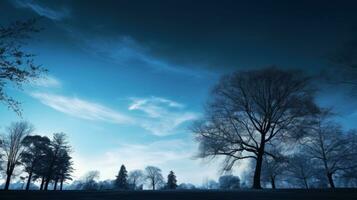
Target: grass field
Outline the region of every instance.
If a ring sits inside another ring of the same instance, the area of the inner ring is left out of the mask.
[[[112,191],[60,191],[28,191],[30,192],[22,191],[0,191],[0,200],[42,200],[46,199],[51,200],[101,200],[99,199],[108,200],[114,199],[121,200],[234,200],[311,200],[334,200],[338,199],[345,200],[357,200],[357,189],[318,190],[304,190],[286,189],[284,190],[263,190],[259,191],[253,190],[225,191],[216,191],[212,190],[206,191],[202,190],[188,191]]]

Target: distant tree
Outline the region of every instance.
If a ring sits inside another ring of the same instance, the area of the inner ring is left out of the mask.
[[[214,180],[210,180],[208,179],[204,181],[202,185],[202,189],[219,189],[219,183]]]
[[[273,151],[275,156],[274,157],[266,156],[265,156],[263,160],[262,171],[262,181],[265,182],[269,182],[271,186],[272,189],[276,189],[276,181],[278,177],[283,175],[286,169],[288,163],[286,157],[283,155],[276,149],[276,151]]]
[[[314,164],[311,159],[308,156],[301,153],[297,153],[299,154],[295,154],[288,158],[288,165],[286,170],[288,176],[293,178],[298,185],[301,185],[307,189],[309,189],[311,180],[313,179],[316,174],[316,170],[314,168]]]
[[[37,169],[41,167],[41,163],[46,157],[50,147],[50,139],[44,136],[44,137],[37,135],[33,135],[35,136],[26,136],[22,141],[22,145],[23,145],[25,149],[21,154],[21,162],[24,166],[24,170],[28,173],[28,177],[26,186],[26,190],[29,190],[30,185],[33,175],[36,170]]]
[[[177,183],[176,176],[173,171],[170,171],[169,175],[168,175],[166,188],[169,189],[176,189],[177,187]]]
[[[23,47],[26,40],[30,38],[31,33],[39,32],[40,28],[36,28],[36,20],[32,19],[25,21],[18,21],[8,26],[1,26],[0,29],[0,102],[2,102],[15,112],[20,115],[21,113],[20,103],[8,95],[5,90],[8,84],[12,84],[19,88],[25,83],[29,81],[34,80],[40,77],[46,70],[38,65],[34,64],[34,54],[26,52]]]
[[[330,120],[330,112],[327,110],[321,110],[319,114],[316,115],[315,122],[308,132],[308,135],[302,140],[307,152],[307,155],[316,160],[320,163],[322,168],[325,172],[328,181],[331,188],[335,187],[334,179],[334,175],[339,172],[352,169],[357,167],[357,163],[351,162],[357,155],[353,145],[351,145],[351,141],[349,137],[348,138],[348,133],[344,134],[342,130],[341,126],[335,123]]]
[[[191,190],[196,189],[195,185],[194,185],[190,183],[182,183],[178,185],[177,189],[184,190]]]
[[[266,150],[266,144],[278,140],[283,143],[282,137],[289,137],[296,134],[299,127],[316,108],[309,83],[309,79],[299,71],[287,70],[282,70],[275,68],[268,68],[264,69],[237,72],[223,77],[219,83],[214,89],[212,95],[212,99],[208,105],[205,117],[192,126],[199,144],[199,157],[206,158],[204,157],[226,156],[224,170],[230,170],[237,161],[244,159],[254,159],[256,163],[253,180],[253,188],[261,188],[260,180],[262,163],[264,155],[275,156]]]
[[[128,189],[128,176],[127,171],[124,165],[121,165],[120,171],[119,171],[115,181],[115,186],[117,189],[124,190]]]
[[[6,163],[6,176],[7,176],[5,184],[4,190],[8,190],[15,167],[19,165],[21,159],[21,155],[25,148],[22,142],[24,138],[32,133],[34,129],[32,125],[27,122],[24,121],[20,122],[15,122],[10,125],[7,130],[7,134],[2,136],[1,141],[1,149],[3,150],[4,156],[3,156]]]
[[[163,177],[161,173],[161,169],[158,168],[153,166],[148,166],[145,168],[146,176],[146,180],[150,181],[149,182],[149,184],[152,188],[152,190],[154,190],[156,189],[164,183],[164,181]]]
[[[97,190],[98,188],[97,180],[99,179],[99,171],[88,171],[82,178],[82,188],[80,189],[87,190]]]
[[[138,188],[143,182],[145,178],[144,175],[143,171],[141,170],[135,170],[130,172],[129,171],[128,180],[129,184],[133,187],[130,188],[134,189]]]
[[[219,185],[220,189],[229,190],[239,189],[240,187],[240,178],[238,176],[228,175],[224,175],[219,178]]]

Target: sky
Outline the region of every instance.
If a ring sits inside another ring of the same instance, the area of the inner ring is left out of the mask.
[[[196,159],[197,145],[189,128],[193,121],[204,115],[204,103],[209,99],[210,91],[222,75],[236,70],[260,68],[273,65],[283,68],[297,68],[314,75],[328,65],[328,55],[344,44],[356,39],[357,27],[356,3],[352,1],[227,1],[186,1],[156,1],[109,1],[67,1],[3,0],[0,4],[0,24],[5,25],[17,20],[40,18],[38,24],[43,30],[35,35],[27,42],[26,49],[36,54],[35,62],[50,70],[47,76],[26,86],[20,91],[11,87],[7,88],[7,92],[22,102],[23,114],[22,119],[4,105],[0,105],[0,131],[4,132],[6,128],[12,121],[27,120],[36,127],[35,133],[50,136],[57,131],[66,133],[73,148],[75,179],[90,170],[100,170],[101,180],[114,178],[123,163],[128,170],[143,169],[149,165],[159,166],[165,175],[174,170],[180,183],[187,182],[199,185],[207,179],[217,179],[220,174],[219,160],[207,161]],[[357,105],[354,98],[336,86],[327,85],[318,95],[317,100],[321,105],[334,107],[339,114],[339,119],[346,129],[355,127]],[[234,174],[243,176],[247,163],[235,166]]]

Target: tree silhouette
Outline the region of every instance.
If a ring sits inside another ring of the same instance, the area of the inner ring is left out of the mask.
[[[219,83],[214,89],[212,95],[212,99],[208,105],[204,119],[199,121],[194,124],[192,129],[196,134],[196,138],[200,144],[199,149],[200,152],[199,157],[213,157],[221,155],[225,156],[225,161],[224,170],[230,170],[236,161],[243,159],[254,159],[256,163],[253,180],[253,188],[261,188],[260,180],[262,163],[264,155],[275,156],[264,147],[275,140],[280,140],[284,137],[288,137],[295,134],[300,124],[302,125],[311,112],[316,110],[316,106],[313,101],[313,97],[309,83],[309,79],[300,72],[291,70],[286,71],[275,68],[267,68],[265,69],[237,72],[223,77]]]
[[[44,185],[44,190],[48,190],[48,186],[51,181],[58,181],[58,175],[59,165],[62,158],[71,151],[67,141],[64,133],[55,133],[51,142],[51,150],[48,155],[48,162],[46,166],[45,164],[45,172],[44,176],[45,180]]]
[[[19,115],[21,115],[20,103],[11,97],[6,93],[6,87],[9,83],[19,88],[25,83],[32,80],[39,78],[47,70],[38,65],[34,64],[34,54],[26,52],[23,48],[25,40],[30,39],[30,34],[41,30],[35,27],[36,20],[32,19],[25,21],[18,21],[6,27],[0,27],[0,102],[5,103],[8,107],[14,111]]]
[[[144,174],[142,170],[134,170],[130,172],[129,171],[128,180],[128,181],[131,186],[131,188],[135,189],[139,187],[143,183],[145,176],[144,178]]]
[[[124,190],[128,189],[128,184],[127,177],[128,179],[127,171],[124,165],[121,165],[121,167],[119,171],[115,181],[115,185],[117,189]]]
[[[47,155],[48,150],[49,152],[50,144],[50,139],[44,136],[44,137],[36,135],[34,136],[26,136],[22,141],[22,143],[25,148],[25,149],[21,154],[21,162],[24,166],[24,170],[28,173],[28,178],[26,186],[26,190],[29,190],[29,188],[33,174],[36,173],[36,169],[42,168],[41,167],[41,165],[43,161]]]
[[[147,166],[145,169],[146,174],[146,178],[149,182],[149,184],[152,188],[152,190],[155,190],[158,186],[162,185],[164,181],[163,177],[161,173],[161,169],[158,168],[153,166]]]
[[[287,175],[291,177],[296,180],[296,181],[299,185],[303,185],[306,189],[309,189],[311,180],[316,173],[316,170],[314,169],[314,165],[311,159],[300,152],[289,157],[288,161],[288,165],[286,169],[287,171]]]
[[[24,150],[24,146],[22,142],[24,138],[33,132],[33,126],[27,122],[23,121],[24,122],[15,122],[10,125],[7,130],[7,134],[2,136],[0,144],[1,144],[1,149],[3,150],[4,154],[4,159],[6,163],[6,180],[4,190],[8,190],[10,185],[11,177],[14,171],[15,167],[19,165],[20,163],[21,155]]]
[[[335,187],[334,175],[339,172],[352,169],[357,167],[357,164],[354,163],[357,155],[356,153],[355,146],[349,134],[354,134],[353,132],[343,133],[341,126],[334,122],[330,120],[331,115],[330,111],[325,109],[321,109],[319,113],[316,115],[314,124],[308,128],[307,132],[308,134],[302,141],[307,151],[307,155],[316,160],[320,163],[322,168],[325,172],[328,181],[331,188]]]
[[[219,185],[220,189],[229,190],[235,189],[239,189],[240,187],[240,178],[238,176],[228,175],[224,175],[219,178]]]
[[[177,188],[177,183],[176,176],[173,171],[170,171],[170,172],[167,178],[167,189],[172,189],[170,190],[175,189]]]

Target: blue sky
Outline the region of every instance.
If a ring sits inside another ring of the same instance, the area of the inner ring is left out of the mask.
[[[33,37],[26,47],[37,55],[35,61],[49,70],[48,76],[28,85],[21,91],[11,88],[7,91],[22,102],[23,120],[27,120],[34,124],[37,134],[48,135],[57,132],[65,132],[74,150],[75,176],[78,178],[88,170],[100,170],[101,179],[113,179],[121,164],[125,164],[128,170],[141,169],[148,165],[161,167],[166,175],[171,169],[177,173],[178,181],[199,184],[208,178],[218,178],[219,162],[209,162],[193,159],[197,149],[193,134],[188,129],[189,125],[203,114],[203,107],[209,96],[209,92],[222,74],[235,70],[262,67],[274,64],[281,66],[299,68],[309,72],[316,72],[324,66],[326,53],[343,42],[353,38],[356,28],[353,24],[355,17],[349,9],[325,5],[303,3],[294,7],[283,3],[274,7],[267,3],[247,4],[237,5],[230,0],[220,5],[199,1],[194,5],[185,1],[182,5],[173,0],[171,5],[156,1],[139,5],[122,1],[106,1],[100,4],[77,1],[47,1],[16,0],[0,2],[0,16],[1,22],[9,23],[15,19],[24,19],[43,16],[39,23],[44,30]],[[322,105],[334,106],[341,113],[340,118],[346,128],[353,128],[353,122],[357,117],[355,113],[356,106],[353,99],[336,87],[319,95],[318,100]],[[22,120],[5,106],[0,106],[1,132],[12,121]],[[246,165],[237,166],[234,174],[243,175]],[[336,95],[331,97],[331,90]]]

